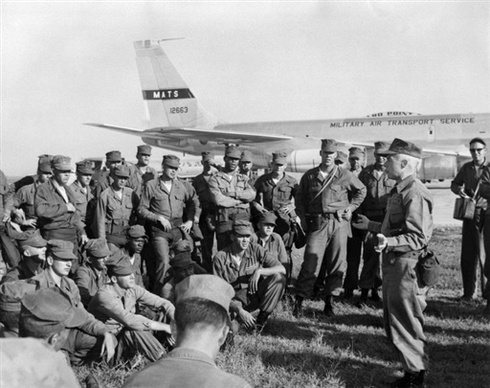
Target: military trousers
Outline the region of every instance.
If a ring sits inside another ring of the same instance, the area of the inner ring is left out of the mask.
[[[385,331],[388,337],[399,352],[404,370],[408,372],[416,372],[429,369],[429,359],[427,351],[427,341],[423,331],[423,312],[426,306],[425,297],[428,288],[419,288],[415,267],[418,260],[416,254],[410,258],[394,257],[393,253],[384,254],[382,267],[383,273],[383,307]]]
[[[285,289],[286,283],[286,277],[282,274],[276,274],[266,277],[262,277],[259,282],[258,289],[255,294],[250,293],[248,288],[235,290],[235,295],[234,299],[240,301],[244,309],[251,312],[260,309],[260,311],[267,313],[272,313],[281,299]]]
[[[132,358],[137,352],[140,353],[153,362],[161,358],[165,353],[164,347],[152,333],[151,331],[139,331],[127,329],[123,329],[117,336],[118,342],[114,362],[116,364],[122,361]]]
[[[377,244],[377,236],[373,233],[369,232],[364,240],[363,249],[363,265],[358,284],[361,289],[372,289],[380,287],[382,284],[380,269],[380,265],[381,253],[376,251],[374,249]]]
[[[465,297],[474,297],[476,292],[478,280],[478,272],[480,272],[480,286],[483,293],[486,287],[486,278],[484,272],[486,257],[484,239],[484,217],[481,209],[476,209],[474,220],[464,220],[462,230],[461,264],[461,268],[463,287],[463,292]],[[490,216],[486,218],[490,220]]]
[[[346,260],[347,240],[350,226],[347,221],[339,221],[332,215],[322,221],[322,224],[318,230],[308,232],[307,241],[302,266],[296,284],[296,292],[298,296],[305,298],[310,298],[313,293],[314,286],[317,281],[321,282],[324,279],[317,279],[321,272],[325,274],[324,280],[326,295],[335,296],[339,296],[342,289],[342,282],[346,264]]]
[[[344,283],[344,289],[356,290],[358,288],[359,274],[359,270],[361,258],[363,243],[365,232],[356,228],[352,228],[352,237],[348,237],[347,246],[347,251],[346,258],[347,266]]]

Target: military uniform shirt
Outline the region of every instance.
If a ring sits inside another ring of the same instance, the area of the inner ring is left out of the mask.
[[[111,332],[117,335],[124,327],[134,330],[150,330],[151,320],[143,316],[135,313],[137,304],[141,304],[158,309],[163,308],[163,310],[173,318],[175,308],[170,302],[147,291],[141,287],[136,285],[133,287],[125,290],[116,285],[111,284],[107,284],[98,291],[92,300],[89,306],[89,311],[93,313],[96,318],[105,323]]]
[[[334,176],[327,188],[324,189],[320,195],[313,199],[321,189],[324,182],[328,177],[323,177],[319,166],[306,172],[301,179],[295,200],[297,213],[301,216],[308,214],[340,213],[349,207],[352,212],[361,205],[366,195],[366,189],[362,182],[349,171],[341,168],[334,168],[333,172]],[[351,199],[349,202],[349,193],[351,193]]]

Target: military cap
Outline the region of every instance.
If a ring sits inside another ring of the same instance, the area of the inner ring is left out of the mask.
[[[226,157],[232,157],[230,158],[240,159],[241,157],[241,152],[239,148],[237,146],[233,145],[230,145],[226,147],[225,154]]]
[[[48,241],[47,246],[47,256],[53,256],[54,259],[67,260],[74,260],[78,258],[73,252],[74,246],[72,242],[54,239]]]
[[[0,311],[5,312],[20,312],[21,308],[20,302],[24,295],[34,292],[38,286],[36,284],[27,282],[23,280],[19,280],[3,283],[5,284],[0,285]]]
[[[202,157],[202,161],[205,161],[203,162],[214,160],[215,156],[213,152],[209,151],[204,151],[201,153]]]
[[[177,168],[181,167],[180,166],[180,158],[174,155],[165,155],[163,156],[162,165],[166,165],[170,167]]]
[[[349,149],[349,158],[355,158],[364,159],[365,155],[365,153],[363,149],[358,147],[352,147],[350,148]]]
[[[127,229],[127,236],[131,238],[139,238],[143,237],[145,238],[149,237],[146,234],[144,227],[140,225],[133,225]]]
[[[85,246],[86,252],[87,250],[88,255],[93,256],[91,257],[102,258],[107,257],[111,255],[111,252],[108,247],[107,244],[106,240],[102,238],[97,238],[99,239],[92,239],[87,242]]]
[[[137,153],[140,154],[147,155],[151,155],[152,147],[148,145],[139,145],[137,148]]]
[[[402,140],[396,137],[391,144],[389,149],[386,153],[387,155],[402,154],[408,155],[417,158],[422,158],[422,149],[413,143]]]
[[[170,261],[170,266],[175,269],[183,269],[188,267],[193,266],[194,263],[191,258],[191,252],[181,252],[173,257]]]
[[[469,144],[471,145],[472,143],[477,142],[483,144],[485,147],[486,145],[485,141],[481,138],[480,137],[476,137],[471,140],[470,140]]]
[[[116,246],[112,245],[110,249],[111,251],[111,253],[107,261],[106,265],[111,265],[115,264],[121,260],[125,257],[122,251]]]
[[[245,220],[238,220],[233,223],[233,232],[238,235],[252,235],[253,233],[253,229],[252,225],[249,221]]]
[[[335,160],[336,164],[342,164],[347,162],[348,160],[348,156],[346,153],[342,151],[338,151],[337,154],[337,156]]]
[[[44,239],[42,237],[39,230],[37,229],[31,233],[23,236],[21,239],[17,240],[19,244],[19,246],[23,249],[28,246],[34,247],[35,248],[39,248],[46,247],[48,242]]]
[[[190,252],[192,249],[192,247],[190,241],[186,239],[181,239],[174,244],[172,248],[174,252],[177,256],[178,253],[186,252]]]
[[[136,270],[137,269],[133,266],[128,258],[123,256],[123,258],[117,261],[111,261],[111,263],[107,263],[106,265],[107,267],[107,271],[109,276],[127,276],[133,274]]]
[[[387,142],[382,141],[378,141],[376,142],[375,143],[375,148],[374,153],[377,155],[385,155],[388,150],[389,150],[390,144]]]
[[[122,160],[121,152],[116,150],[112,151],[110,151],[106,153],[106,161],[109,162],[121,162]]]
[[[284,150],[278,150],[280,151],[275,151],[272,155],[272,159],[274,163],[283,165],[287,163],[287,159],[288,153]]]
[[[276,225],[277,216],[272,212],[266,212],[262,214],[261,214],[259,218],[259,222],[265,224]]]
[[[123,164],[116,166],[113,171],[113,174],[118,177],[123,178],[128,178],[130,177],[130,173],[129,168],[127,165],[121,165]]]
[[[182,301],[191,298],[201,298],[209,300],[222,306],[227,312],[229,309],[230,303],[235,294],[233,287],[225,281],[219,277],[214,275],[191,275],[177,284],[176,288],[177,304]]]
[[[44,173],[52,174],[52,170],[51,163],[52,157],[51,155],[43,154],[38,157],[38,171]]]
[[[338,144],[336,140],[332,139],[322,139],[321,142],[321,147],[322,151],[330,152],[332,153],[337,152]]]
[[[57,155],[53,157],[51,161],[51,167],[59,171],[72,171],[71,160],[71,158],[66,156],[61,155]]]
[[[252,152],[248,150],[244,150],[241,154],[240,162],[253,162],[253,154]]]
[[[86,321],[86,315],[83,310],[72,305],[68,298],[56,291],[50,288],[42,288],[33,293],[30,293],[24,296],[21,301],[20,324],[25,331],[37,333],[40,327],[48,328],[53,327],[56,331],[56,326],[61,324],[66,328],[73,328],[78,327]]]
[[[80,174],[87,175],[92,175],[94,172],[93,165],[91,161],[87,160],[83,160],[76,163],[76,172]]]

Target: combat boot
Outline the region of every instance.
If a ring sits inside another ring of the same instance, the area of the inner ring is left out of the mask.
[[[331,295],[327,295],[325,299],[325,305],[323,313],[324,311],[325,316],[330,317],[335,316],[335,313],[333,309],[333,296]]]
[[[424,384],[425,370],[420,371],[415,373],[408,372],[406,371],[404,376],[390,384],[390,387],[395,388],[423,388]]]

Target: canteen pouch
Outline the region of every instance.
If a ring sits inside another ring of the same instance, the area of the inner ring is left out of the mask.
[[[322,226],[323,222],[323,218],[324,219],[322,214],[311,214],[306,217],[306,219],[308,231],[314,231],[319,230]]]
[[[476,201],[472,198],[460,198],[462,197],[456,199],[453,214],[453,218],[459,220],[470,220],[474,219],[476,207]]]
[[[416,267],[416,271],[419,282],[422,286],[426,286],[430,287],[435,285],[438,282],[440,274],[440,265],[439,261],[433,251],[429,250],[424,250],[420,255]]]

